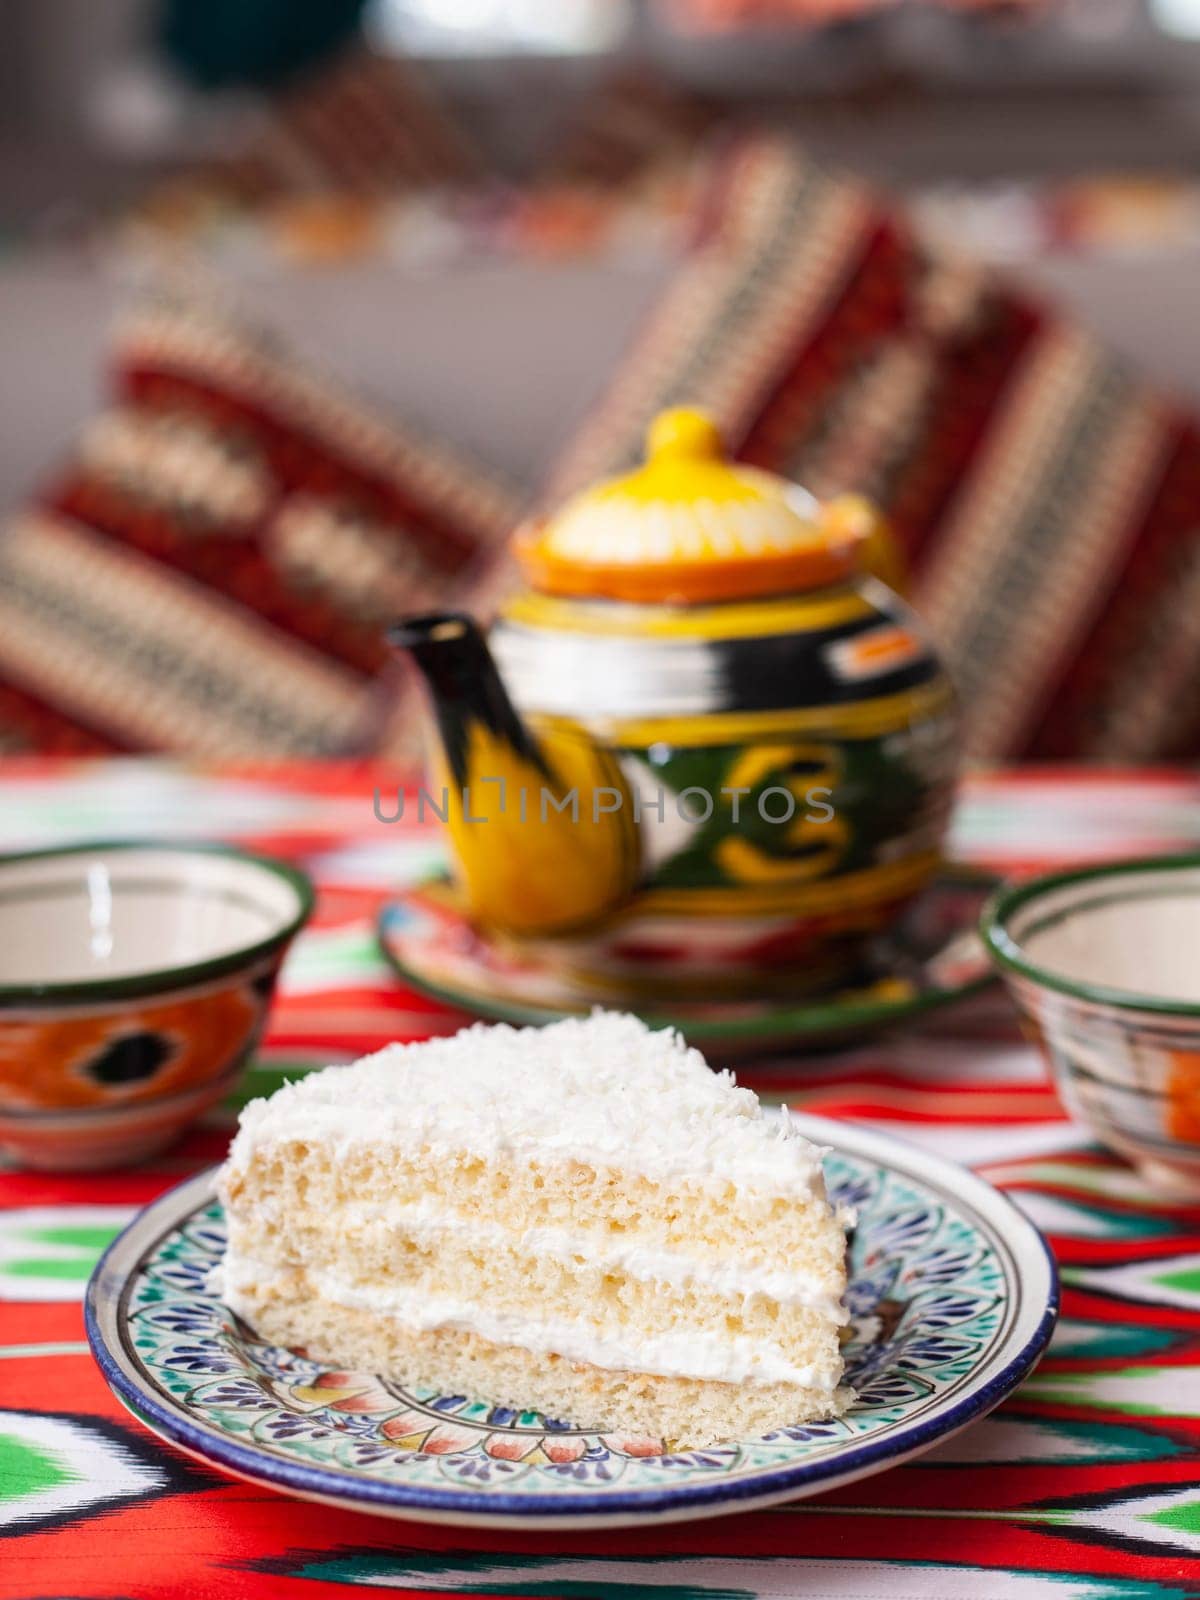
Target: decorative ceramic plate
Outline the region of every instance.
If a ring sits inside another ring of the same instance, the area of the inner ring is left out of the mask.
[[[979,992],[995,976],[976,930],[981,910],[999,881],[993,874],[965,867],[948,867],[865,956],[861,969],[833,991],[796,998],[671,1003],[651,1010],[618,996],[620,1004],[653,1025],[673,1025],[711,1058],[720,1062],[786,1048],[814,1050],[844,1044]],[[405,983],[459,1010],[493,1020],[540,1024],[589,1010],[602,996],[582,992],[569,976],[538,955],[481,932],[468,917],[454,888],[442,878],[413,889],[381,911],[377,930],[384,955]]]
[[[846,1350],[847,1376],[859,1398],[844,1419],[789,1428],[720,1448],[666,1455],[657,1439],[590,1431],[474,1397],[412,1389],[362,1373],[337,1371],[257,1340],[205,1285],[224,1244],[223,1219],[210,1172],[189,1180],[144,1210],[106,1252],[90,1282],[86,1303],[87,1335],[109,1385],[147,1427],[207,1464],[253,1482],[360,1511],[483,1526],[578,1528],[710,1516],[811,1494],[876,1472],[927,1449],[993,1408],[1028,1374],[1050,1337],[1057,1311],[1056,1271],[1040,1233],[1001,1195],[976,1176],[885,1136],[814,1117],[799,1117],[804,1134],[834,1148],[826,1161],[831,1192],[859,1212],[850,1247],[852,1339]]]

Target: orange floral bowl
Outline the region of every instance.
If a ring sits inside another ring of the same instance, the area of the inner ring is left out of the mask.
[[[1067,1110],[1107,1145],[1129,1158],[1150,1183],[1200,1196],[1200,855],[1129,859],[1045,876],[1001,889],[983,909],[981,934],[1021,1013],[1028,1032],[1041,1047]]]
[[[118,842],[0,857],[0,1153],[24,1165],[56,1169],[114,1166],[138,1159],[171,1142],[197,1115],[231,1088],[260,1037],[285,951],[312,911],[314,894],[307,876],[282,862],[220,846]]]

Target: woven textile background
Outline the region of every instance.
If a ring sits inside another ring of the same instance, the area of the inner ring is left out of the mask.
[[[858,183],[821,169],[783,139],[757,135],[741,141],[716,165],[698,243],[653,308],[553,475],[547,502],[635,459],[648,422],[663,405],[702,403],[714,411],[743,459],[783,472],[821,496],[851,489],[867,494],[885,510],[913,568],[913,600],[939,641],[963,699],[973,755],[1139,759],[1200,751],[1200,435],[1195,418],[1142,382],[1091,336],[1005,279],[919,240],[902,207],[888,207]]]
[[[372,409],[217,302],[172,286],[137,301],[114,338],[109,400],[52,480],[0,530],[0,751],[151,750],[230,758],[398,753],[411,746],[414,723],[390,667],[382,631],[399,613],[470,601],[478,573],[517,520],[517,500],[495,477],[444,445]]]

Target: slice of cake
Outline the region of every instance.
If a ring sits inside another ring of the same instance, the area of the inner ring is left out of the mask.
[[[450,1039],[387,1048],[351,1066],[317,1073],[247,1106],[219,1184],[230,1238],[221,1271],[224,1299],[261,1337],[338,1366],[378,1372],[405,1384],[470,1395],[603,1431],[634,1431],[687,1447],[756,1436],[782,1425],[832,1416],[845,1408],[839,1333],[846,1320],[844,1227],[827,1202],[819,1152],[782,1113],[768,1111],[671,1032],[653,1032],[632,1016],[600,1012],[540,1029],[475,1026]]]

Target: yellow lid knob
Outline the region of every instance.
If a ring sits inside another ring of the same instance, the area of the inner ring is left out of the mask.
[[[783,592],[838,582],[855,571],[858,548],[869,530],[862,515],[846,515],[830,526],[813,497],[783,478],[728,459],[716,420],[704,410],[680,406],[656,416],[646,434],[646,461],[634,470],[577,494],[554,516],[521,531],[516,550],[533,584],[547,592],[640,602],[697,603]]]
[[[679,407],[660,412],[647,431],[645,452],[648,460],[720,460],[724,458],[724,445],[718,425],[707,412],[695,408]]]

